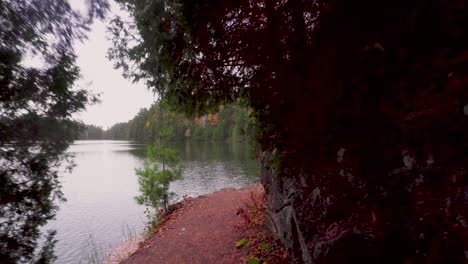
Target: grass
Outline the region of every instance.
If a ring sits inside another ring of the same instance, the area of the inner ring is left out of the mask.
[[[85,253],[81,258],[79,262],[81,264],[98,264],[102,263],[102,261],[106,259],[106,254],[104,253],[105,251],[102,247],[97,244],[93,236],[89,235],[86,241],[85,248],[85,250],[83,250]]]
[[[124,239],[114,247],[110,248],[109,247],[105,248],[97,244],[93,236],[89,235],[86,241],[86,243],[83,249],[83,255],[79,261],[80,264],[99,264],[103,263],[108,264],[118,264],[123,260],[127,258],[137,250],[141,239],[137,234],[136,230],[127,224],[122,224],[121,232]]]
[[[122,225],[122,234],[125,239],[115,247],[108,253],[106,258],[103,263],[108,264],[117,264],[130,256],[138,249],[141,238],[136,233],[135,229],[130,227],[128,224]]]

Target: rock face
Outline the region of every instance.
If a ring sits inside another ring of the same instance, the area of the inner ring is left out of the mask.
[[[353,184],[360,179],[343,170],[338,175],[326,174],[321,179],[319,175],[307,175],[302,172],[285,176],[276,172],[275,153],[265,151],[258,156],[261,167],[261,179],[269,205],[272,230],[280,236],[285,246],[291,249],[294,260],[304,263],[466,263],[466,251],[463,247],[466,234],[466,224],[463,214],[466,203],[466,186],[462,187],[458,177],[465,171],[455,171],[455,175],[443,184],[445,193],[437,192],[438,188],[432,187],[425,192],[419,191],[423,196],[410,199],[412,193],[410,187],[415,188],[411,182],[407,185],[401,183],[401,177],[392,188],[387,188],[386,196],[367,192],[377,185],[366,188]],[[419,212],[413,209],[425,204],[425,211]],[[452,220],[447,216],[455,216]],[[424,250],[424,255],[418,253]],[[405,173],[402,177],[409,177]],[[329,179],[325,183],[322,179]],[[371,199],[366,198],[373,194]]]
[[[265,193],[270,207],[270,213],[273,220],[272,227],[280,236],[285,246],[293,250],[293,257],[305,263],[313,263],[313,258],[311,254],[310,246],[305,239],[304,220],[302,216],[304,211],[303,191],[306,184],[300,183],[291,178],[279,177],[276,172],[273,160],[273,154],[269,152],[264,152],[260,155],[261,175],[261,181],[265,189]]]

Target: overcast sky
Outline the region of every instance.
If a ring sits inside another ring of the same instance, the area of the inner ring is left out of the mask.
[[[123,78],[120,71],[113,69],[112,63],[106,57],[106,53],[111,44],[106,38],[106,28],[107,22],[96,21],[92,28],[87,41],[76,45],[76,53],[78,57],[78,64],[81,69],[81,73],[83,77],[79,84],[81,86],[89,87],[88,89],[101,94],[100,98],[102,102],[100,104],[89,106],[86,111],[77,115],[77,117],[87,124],[93,124],[107,128],[116,123],[120,122],[127,121],[137,114],[140,108],[149,107],[155,100],[153,94],[147,89],[143,83],[139,84],[132,84],[130,81]],[[78,6],[84,2],[84,0],[71,0],[73,6]],[[116,12],[116,6],[113,2],[113,12]]]

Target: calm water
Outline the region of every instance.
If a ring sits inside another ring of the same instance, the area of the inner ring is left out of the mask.
[[[102,258],[111,248],[127,238],[130,234],[141,234],[147,221],[144,212],[145,208],[136,204],[133,198],[138,194],[138,184],[134,169],[142,166],[144,158],[144,146],[125,141],[78,141],[70,147],[69,152],[74,154],[76,166],[71,174],[67,173],[62,176],[63,189],[67,202],[61,204],[56,219],[49,223],[46,229],[57,229],[55,254],[59,257],[56,263],[89,263]],[[182,179],[171,183],[171,189],[179,198],[185,195],[193,197],[226,188],[240,188],[250,186],[258,181],[258,167],[248,146],[239,144],[200,142],[180,143],[174,145],[182,159],[185,169]]]

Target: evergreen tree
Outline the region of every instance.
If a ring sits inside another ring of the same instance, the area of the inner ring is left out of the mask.
[[[468,26],[466,16],[468,6],[464,0],[406,1],[325,0],[313,1],[275,0],[268,1],[160,0],[148,1],[118,0],[132,15],[132,21],[113,20],[114,46],[109,55],[130,79],[146,79],[148,86],[190,114],[213,112],[221,106],[241,98],[249,101],[260,126],[259,140],[264,157],[275,156],[263,160],[267,175],[263,178],[268,198],[282,222],[290,223],[284,238],[288,245],[293,245],[293,254],[307,263],[406,263],[462,263],[466,259],[462,236],[466,227],[466,182],[468,158],[468,117],[464,111],[468,105],[467,70]],[[270,163],[274,163],[278,176],[272,176]]]
[[[54,259],[53,255],[54,233],[50,232],[43,247],[38,256],[34,257],[40,228],[49,220],[53,218],[57,209],[56,202],[64,199],[60,189],[58,170],[61,163],[70,169],[72,164],[65,162],[70,158],[64,152],[72,141],[77,138],[82,125],[72,118],[72,114],[83,110],[87,104],[94,102],[98,99],[86,90],[73,87],[79,76],[79,70],[75,63],[76,57],[73,46],[75,40],[83,40],[94,17],[102,18],[108,7],[106,1],[96,0],[88,1],[88,13],[84,16],[73,10],[66,0],[39,0],[25,1],[3,0],[0,4],[0,185],[0,263],[27,263],[31,262],[46,263]],[[38,67],[30,66],[33,57],[42,63]]]
[[[176,151],[168,146],[168,140],[173,134],[173,128],[166,123],[162,123],[158,130],[158,135],[153,145],[147,148],[147,159],[144,164],[144,168],[136,170],[139,179],[140,191],[140,195],[136,197],[137,203],[156,209],[162,207],[165,212],[168,212],[169,203],[173,193],[169,192],[169,186],[172,181],[180,179],[183,169]]]

